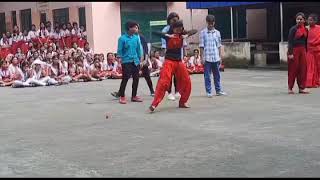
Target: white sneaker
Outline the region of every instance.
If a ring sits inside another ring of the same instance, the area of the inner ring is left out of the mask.
[[[175,101],[176,100],[174,95],[173,94],[169,94],[167,97],[169,101],[170,100]]]
[[[228,94],[222,91],[221,91],[217,93],[217,96],[226,96]]]
[[[210,93],[208,93],[207,96],[208,98],[212,98],[214,96]]]
[[[176,100],[177,99],[181,98],[181,95],[178,91],[175,95]]]

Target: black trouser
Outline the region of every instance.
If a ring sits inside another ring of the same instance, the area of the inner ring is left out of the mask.
[[[124,97],[125,95],[125,91],[127,83],[131,76],[132,76],[133,80],[132,85],[132,97],[134,97],[137,95],[137,91],[139,80],[139,75],[140,65],[136,65],[132,62],[133,63],[128,63],[122,64],[122,79],[119,91],[119,95],[120,97]]]
[[[173,81],[175,89],[175,93],[177,93],[177,84],[175,74],[173,77]],[[172,81],[171,81],[169,89],[166,91],[170,94],[172,91]]]
[[[142,70],[142,75],[145,79],[149,88],[151,94],[154,94],[154,91],[152,81],[150,75],[150,71],[148,67],[149,66],[144,65],[146,66],[143,66],[141,70]]]

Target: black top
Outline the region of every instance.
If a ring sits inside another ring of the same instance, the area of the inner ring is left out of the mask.
[[[140,41],[142,45],[144,57],[143,55],[144,58],[147,53],[148,55],[148,47],[147,42],[145,38],[142,34],[139,34],[140,38]]]
[[[176,61],[180,61],[182,60],[182,56],[181,49],[183,46],[183,39],[181,35],[175,38],[170,38],[166,36],[165,37],[165,33],[159,32],[152,32],[155,34],[159,36],[164,39],[165,39],[166,43],[166,50],[165,59],[173,60]],[[172,29],[171,31],[169,30],[167,34],[173,34]]]
[[[298,38],[295,38],[295,35],[297,31],[298,27],[296,24],[295,26],[291,27],[289,31],[288,40],[288,54],[291,55],[293,54],[293,48],[295,47],[304,46],[306,49],[307,45],[307,37],[303,36]]]

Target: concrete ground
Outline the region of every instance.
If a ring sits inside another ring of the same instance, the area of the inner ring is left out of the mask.
[[[287,71],[263,71],[226,69],[222,76],[224,89],[230,95],[221,97],[206,98],[204,90],[203,75],[192,75],[193,88],[189,104],[193,107],[189,109],[177,109],[178,102],[164,100],[155,114],[148,114],[147,109],[151,101],[145,80],[140,78],[139,94],[145,99],[144,103],[130,103],[122,106],[108,94],[118,89],[120,80],[106,80],[102,82],[78,83],[56,87],[14,89],[10,88],[0,88],[0,177],[168,177],[313,177],[320,176],[320,89],[312,89],[311,95],[287,95]],[[127,87],[127,95],[131,94],[131,79]],[[109,119],[105,118],[106,113],[110,115]],[[158,78],[153,78],[155,84]]]

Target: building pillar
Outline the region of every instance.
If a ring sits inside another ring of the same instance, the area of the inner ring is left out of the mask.
[[[92,6],[86,6],[86,20],[88,37],[88,41],[93,49],[95,53],[104,53],[105,55],[109,52],[116,52],[117,50],[118,39],[121,34],[121,21],[120,6],[120,2],[92,2]]]

